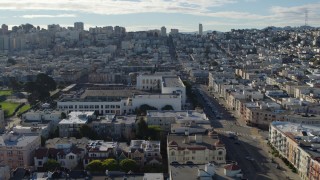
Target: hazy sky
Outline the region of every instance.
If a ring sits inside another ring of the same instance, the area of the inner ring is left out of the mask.
[[[29,23],[47,28],[47,24],[59,24],[63,26],[73,26],[73,22],[80,21],[84,22],[86,29],[93,26],[105,26],[109,25],[113,26],[118,25],[126,27],[128,31],[155,29],[160,29],[161,26],[166,26],[168,30],[172,28],[178,28],[180,31],[189,32],[198,30],[198,24],[202,23],[205,30],[210,30],[229,31],[230,29],[247,28],[263,28],[267,26],[297,26],[304,25],[305,21],[305,12],[308,11],[308,24],[312,26],[319,26],[320,20],[320,0],[0,0],[0,24],[4,23],[11,26]]]

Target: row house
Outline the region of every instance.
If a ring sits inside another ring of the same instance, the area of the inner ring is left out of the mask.
[[[253,90],[248,87],[245,88],[247,89],[242,89],[228,90],[226,101],[227,105],[232,109],[235,110],[236,106],[236,99],[249,100],[249,101],[254,100],[261,100],[264,98],[264,94],[260,92]]]
[[[162,157],[160,151],[160,142],[158,141],[135,140],[131,140],[130,145],[124,142],[107,142],[99,140],[94,141],[90,141],[86,146],[87,152],[83,160],[83,164],[85,168],[92,160],[104,160],[109,158],[113,158],[119,162],[124,159],[129,158],[135,160],[139,165],[143,166],[147,164],[162,164]]]
[[[78,147],[73,146],[70,148],[63,149],[51,148],[39,148],[35,150],[34,163],[35,168],[40,171],[41,171],[45,170],[44,165],[49,159],[53,159],[55,160],[59,163],[61,167],[66,168],[70,170],[76,168],[83,157],[84,157],[85,153],[85,149],[78,148]]]
[[[137,140],[131,140],[130,145],[130,158],[134,160],[139,164],[143,166],[143,165],[148,164],[154,165],[155,164],[161,164],[162,162],[162,157],[160,151],[160,141],[155,141]]]

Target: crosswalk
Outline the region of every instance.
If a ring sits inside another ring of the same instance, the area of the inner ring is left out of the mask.
[[[250,134],[246,133],[234,132],[237,134],[235,135],[246,137],[253,137],[253,138],[255,137]],[[223,134],[229,134],[231,131],[220,129],[213,129],[217,132]]]

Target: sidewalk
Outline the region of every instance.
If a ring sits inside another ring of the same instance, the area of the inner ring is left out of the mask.
[[[239,125],[250,128],[250,135],[251,133],[252,137],[256,137],[259,143],[259,145],[261,148],[267,155],[270,159],[270,162],[272,158],[274,163],[270,164],[275,166],[278,164],[280,169],[278,170],[281,171],[285,174],[288,179],[296,180],[300,179],[299,175],[295,173],[292,172],[280,158],[273,157],[273,156],[270,152],[272,151],[268,144],[267,143],[266,137],[265,137],[260,133],[263,133],[262,130],[258,129],[259,128],[247,126],[245,121],[240,118],[235,112],[235,111],[227,109],[229,113],[233,115]],[[213,92],[209,92],[207,91],[210,96],[215,96],[218,101],[221,104],[225,107],[228,108],[228,107],[225,100],[221,98],[219,98],[218,94]]]

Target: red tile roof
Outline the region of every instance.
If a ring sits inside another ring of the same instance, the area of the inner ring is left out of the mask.
[[[238,165],[234,164],[230,164],[223,167],[227,170],[234,171],[240,170],[240,167]]]

